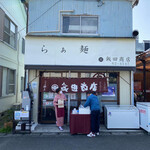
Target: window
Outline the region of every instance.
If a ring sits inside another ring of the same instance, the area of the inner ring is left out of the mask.
[[[149,49],[150,47],[150,42],[145,41],[147,42],[144,43],[145,47],[145,51]]]
[[[115,83],[113,84],[117,83],[117,78],[118,74],[116,73],[109,73],[109,83]]]
[[[98,32],[98,17],[84,16],[63,16],[63,33],[68,33],[83,34],[97,34]]]
[[[0,98],[2,95],[2,77],[3,71],[1,65],[0,67]]]
[[[7,69],[7,83],[8,81],[7,86],[7,94],[15,94],[15,70]]]
[[[21,89],[20,89],[22,93],[24,90],[24,77],[21,77]]]
[[[15,94],[15,90],[16,86],[15,88],[16,71],[8,68],[2,67],[1,68],[0,73],[2,77],[1,76],[1,81],[2,85],[1,83],[2,87],[1,90],[1,94],[2,98],[4,96],[6,96],[10,94]]]
[[[25,40],[26,39],[22,38],[22,54],[25,54]]]
[[[16,35],[17,29],[17,28],[15,24],[6,16],[5,15],[4,28],[4,35],[3,39],[6,43],[10,44],[13,48],[16,48],[16,37],[17,33]]]
[[[4,11],[0,8],[0,40],[3,40],[4,26],[4,21],[5,15]]]

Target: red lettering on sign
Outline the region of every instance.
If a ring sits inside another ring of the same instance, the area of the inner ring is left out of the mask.
[[[146,110],[140,109],[140,113],[142,113],[146,114]]]

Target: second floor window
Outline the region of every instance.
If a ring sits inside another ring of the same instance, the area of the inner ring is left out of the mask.
[[[26,39],[22,38],[22,54],[25,54],[25,40]]]
[[[16,48],[16,33],[17,29],[15,28],[17,28],[15,24],[6,16],[5,15],[4,29],[4,35],[3,40],[14,48]]]
[[[80,34],[97,34],[98,32],[98,17],[94,16],[63,16],[63,33],[67,33]]]

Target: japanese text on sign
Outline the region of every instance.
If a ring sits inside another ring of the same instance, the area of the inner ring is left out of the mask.
[[[90,91],[101,92],[107,92],[107,79],[105,78],[74,78],[70,79],[66,78],[44,78],[44,76],[41,80],[41,84],[42,82],[40,89],[41,92],[55,92],[58,87],[60,87],[63,92],[66,93],[70,92],[74,93],[79,92],[86,92],[90,90]]]

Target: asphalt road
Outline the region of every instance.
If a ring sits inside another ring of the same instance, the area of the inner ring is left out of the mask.
[[[87,135],[72,135],[74,136],[68,135],[26,135],[10,136],[5,135],[7,136],[0,136],[0,150],[150,150],[150,136],[146,135],[108,135],[98,136],[94,138],[89,138],[85,136]]]

